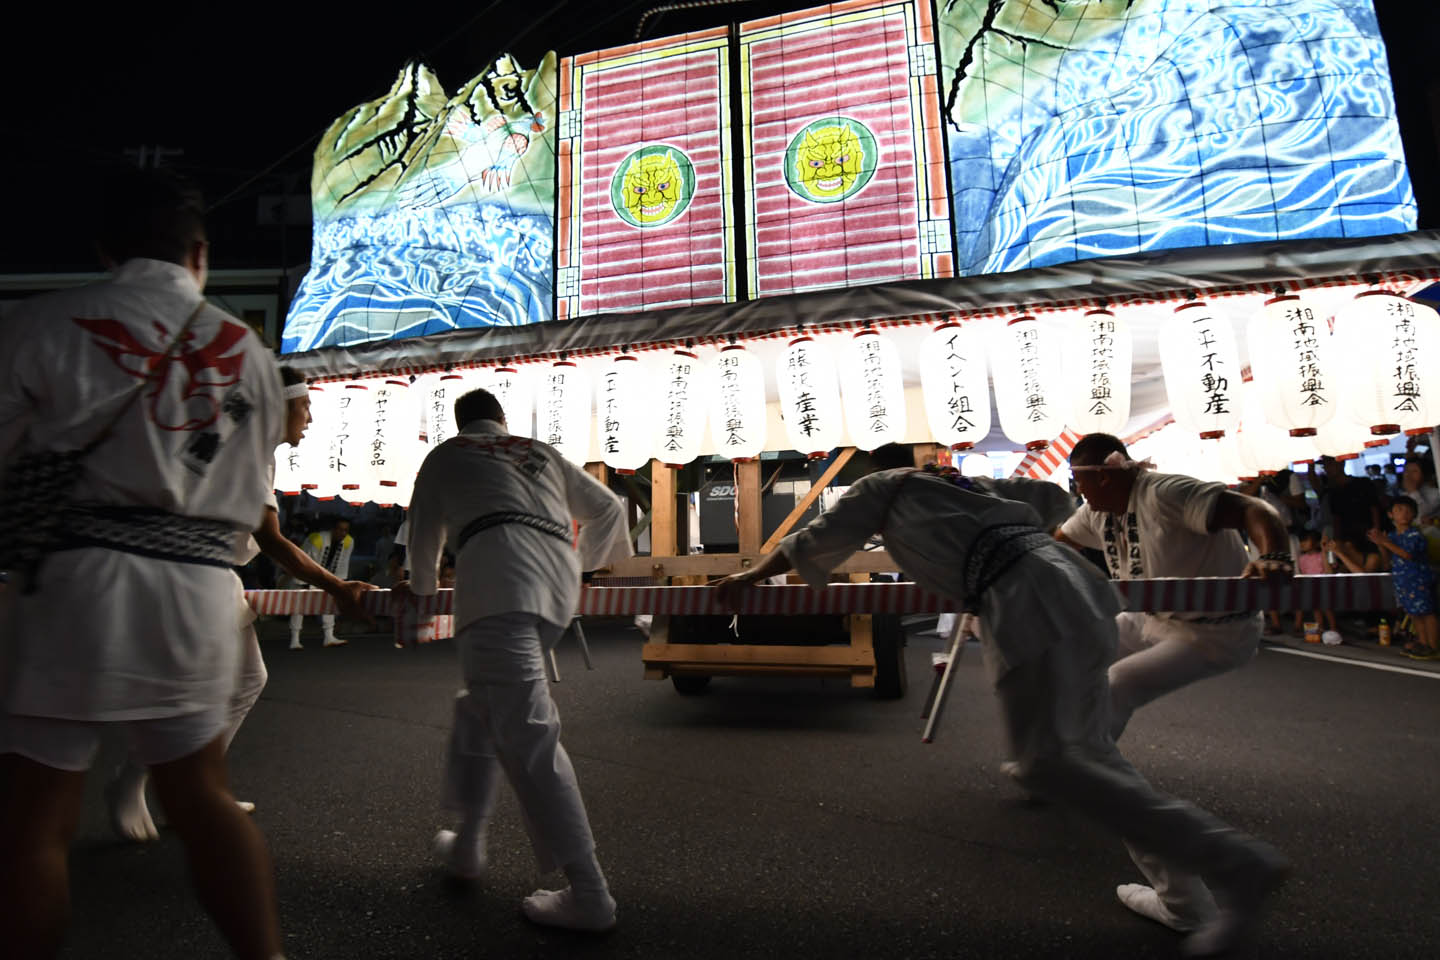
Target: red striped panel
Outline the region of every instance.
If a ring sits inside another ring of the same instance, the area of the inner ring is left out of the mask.
[[[577,158],[580,172],[580,276],[579,313],[586,314],[723,301],[726,296],[725,230],[730,197],[723,192],[724,138],[729,136],[728,119],[723,116],[721,98],[729,79],[721,70],[718,49],[666,56],[665,51],[689,42],[682,36],[669,45],[650,48],[651,57],[638,63],[607,66],[607,59],[624,51],[601,51],[583,75],[578,99],[583,111]],[[686,210],[671,223],[649,228],[634,227],[616,215],[609,196],[613,174],[633,150],[652,143],[666,143],[686,153],[695,168],[695,191]]]
[[[1044,450],[1030,452],[1020,461],[1012,472],[1011,477],[1028,477],[1034,479],[1043,479],[1051,475],[1066,460],[1081,436],[1073,431],[1066,429]]]
[[[897,7],[892,12],[853,23],[827,24],[810,19],[791,23],[776,36],[746,41],[746,36],[773,24],[767,20],[741,26],[742,43],[749,45],[750,65],[748,109],[753,156],[751,168],[754,220],[749,226],[757,296],[908,279],[922,275],[915,176],[915,119],[908,94],[909,53],[904,11]],[[860,121],[874,134],[880,154],[880,165],[864,188],[844,201],[812,204],[796,195],[785,182],[785,154],[791,140],[807,123],[833,114]]]
[[[715,589],[707,586],[665,586],[587,587],[582,590],[578,614],[612,616],[647,613],[676,615],[777,614],[939,613],[959,611],[959,604],[950,598],[932,594],[911,583],[841,584],[817,591],[805,586],[760,586],[750,591],[735,612],[717,605]],[[1114,585],[1131,610],[1222,613],[1269,609],[1384,610],[1395,605],[1390,574],[1349,574],[1297,578],[1285,584],[1232,578],[1166,579],[1114,581]],[[246,590],[246,599],[259,614],[313,614],[336,611],[330,596],[318,590]],[[453,590],[443,590],[431,597],[413,597],[402,606],[389,590],[375,590],[365,594],[365,609],[379,615],[453,615]]]

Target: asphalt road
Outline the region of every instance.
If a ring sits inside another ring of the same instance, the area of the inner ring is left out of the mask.
[[[553,689],[620,914],[619,929],[597,938],[538,929],[519,916],[518,901],[545,880],[537,874],[512,796],[504,793],[491,833],[491,871],[486,882],[463,888],[447,881],[429,857],[430,836],[445,823],[437,808],[439,773],[457,673],[450,644],[399,652],[383,637],[357,638],[345,648],[286,651],[282,626],[265,632],[271,683],[231,750],[236,795],[253,801],[274,855],[288,955],[292,958],[548,957],[617,958],[1168,958],[1178,955],[1176,934],[1128,913],[1114,898],[1114,885],[1139,879],[1118,841],[1083,820],[1026,802],[998,770],[1001,748],[996,712],[973,645],[962,661],[938,743],[921,745],[919,716],[936,637],[913,637],[906,656],[913,688],[903,701],[878,701],[833,679],[718,679],[704,695],[688,697],[641,677],[639,633],[617,623],[588,625],[596,671],[586,673],[574,645],[560,649],[563,682]],[[1195,685],[1137,713],[1121,747],[1153,782],[1282,847],[1296,867],[1248,956],[1268,958],[1431,958],[1440,944],[1440,671],[1395,672],[1265,650],[1243,671]],[[149,848],[120,844],[108,831],[96,775],[72,861],[74,913],[65,957],[224,958],[225,948],[188,890],[180,847],[171,833]]]

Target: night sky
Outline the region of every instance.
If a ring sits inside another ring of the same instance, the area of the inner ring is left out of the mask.
[[[256,224],[262,195],[307,194],[313,142],[333,119],[357,103],[383,94],[406,59],[421,58],[435,70],[448,91],[456,89],[507,48],[528,68],[549,48],[566,55],[632,41],[642,13],[659,5],[655,0],[503,0],[489,3],[389,5],[389,15],[359,14],[360,5],[251,4],[188,8],[171,16],[129,15],[114,7],[83,12],[59,2],[29,7],[25,26],[8,28],[4,65],[14,79],[3,137],[5,179],[11,186],[0,253],[0,272],[94,269],[83,225],[97,170],[137,161],[125,151],[159,146],[182,151],[164,162],[200,181],[211,204],[213,255],[217,268],[304,263],[308,256],[309,223],[282,228]],[[1440,227],[1436,121],[1440,100],[1433,41],[1440,31],[1407,15],[1410,4],[1382,0],[1377,4],[1387,44],[1410,170],[1420,205],[1421,227]],[[749,2],[651,16],[644,35],[661,36],[816,4]]]

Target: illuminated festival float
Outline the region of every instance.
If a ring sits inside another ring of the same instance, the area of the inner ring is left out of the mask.
[[[1099,0],[1087,4],[1022,0],[852,0],[714,29],[523,65],[504,55],[451,96],[424,64],[405,65],[388,93],[337,118],[315,151],[313,258],[286,320],[282,350],[311,379],[315,425],[303,445],[281,457],[280,490],[403,505],[424,452],[454,433],[453,400],[480,385],[501,397],[512,433],[542,438],[630,497],[642,555],[609,571],[612,583],[695,584],[748,565],[855,476],[865,451],[893,441],[914,444],[916,462],[957,455],[965,472],[1052,476],[1084,432],[1116,432],[1168,469],[1231,482],[1325,454],[1344,456],[1440,421],[1440,316],[1417,296],[1440,274],[1440,234],[1418,231],[1383,47],[1369,0]],[[726,618],[656,616],[643,657],[647,673],[693,691],[712,674],[827,673],[896,688],[898,619],[851,613],[774,637],[762,617],[742,619],[735,637]],[[838,575],[858,582],[895,569],[882,550],[855,554]]]

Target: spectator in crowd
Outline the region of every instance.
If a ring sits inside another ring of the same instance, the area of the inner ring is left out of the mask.
[[[1433,480],[1432,471],[1427,471],[1427,460],[1412,456],[1406,462],[1394,495],[1408,497],[1415,502],[1417,514],[1415,522],[1422,525],[1440,519],[1440,492]]]
[[[1369,539],[1390,556],[1395,595],[1400,606],[1413,622],[1417,638],[1404,646],[1405,653],[1416,659],[1434,659],[1440,656],[1440,627],[1435,610],[1435,574],[1428,561],[1428,541],[1414,525],[1417,504],[1409,496],[1396,496],[1390,508],[1390,518],[1396,530],[1388,535],[1378,529],[1369,530]]]
[[[1306,530],[1298,536],[1299,548],[1297,555],[1297,571],[1300,575],[1307,576],[1323,575],[1335,572],[1334,566],[1328,559],[1324,549],[1321,535],[1314,530]],[[1330,610],[1317,610],[1313,612],[1314,618],[1331,637],[1325,637],[1333,643],[1339,642],[1339,633],[1334,612]],[[1296,610],[1294,616],[1294,632],[1300,634],[1303,630],[1303,616],[1305,611]]]
[[[1380,493],[1375,483],[1364,478],[1351,477],[1345,472],[1344,465],[1333,457],[1325,456],[1321,462],[1323,477],[1312,473],[1312,480],[1320,495],[1322,511],[1329,519],[1338,555],[1350,558],[1358,568],[1353,572],[1378,572],[1384,567],[1379,550],[1368,536],[1368,532],[1381,526]]]

